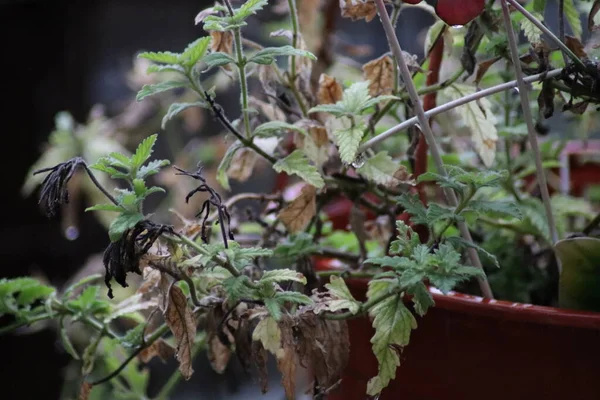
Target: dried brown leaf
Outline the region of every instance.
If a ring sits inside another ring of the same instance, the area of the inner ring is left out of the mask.
[[[394,86],[394,70],[392,58],[388,55],[384,55],[384,56],[374,59],[363,65],[363,75],[364,79],[369,81],[369,94],[372,96],[387,95],[391,94]]]
[[[275,121],[273,120],[282,121],[286,121],[287,118],[285,113],[278,107],[272,104],[267,103],[252,96],[249,96],[249,107],[258,110],[262,114],[270,121]]]
[[[342,99],[343,94],[343,90],[342,86],[338,83],[336,79],[326,74],[321,74],[319,81],[319,85],[317,95],[318,100],[319,104],[334,104]]]
[[[204,10],[198,13],[194,20],[196,26],[197,25],[205,20],[204,19],[210,15],[216,14],[218,12],[212,7]]]
[[[211,31],[210,34],[212,39],[211,42],[211,50],[214,52],[221,52],[229,54],[232,54],[233,44],[233,33],[230,31],[226,31],[222,32],[218,31]]]
[[[257,369],[259,377],[259,381],[261,388],[263,394],[268,391],[268,373],[267,366],[268,354],[267,352],[259,341],[253,341],[251,346],[254,363]]]
[[[321,391],[325,391],[333,386],[339,381],[341,374],[348,362],[350,346],[347,323],[343,320],[327,320],[319,317],[313,312],[300,314],[297,320],[296,326],[299,356],[301,365],[310,369],[313,373],[317,384]]]
[[[196,331],[196,322],[186,297],[181,289],[173,283],[167,291],[168,294],[166,308],[162,309],[166,324],[168,325],[176,340],[177,348],[176,357],[179,362],[179,369],[183,377],[187,380],[193,375],[192,362],[192,352]]]
[[[245,182],[252,174],[255,165],[258,158],[256,153],[252,150],[244,148],[237,151],[234,156],[230,166],[227,173],[229,177],[236,180],[240,182]]]
[[[207,355],[213,369],[219,374],[223,373],[227,366],[231,356],[231,349],[219,338],[219,326],[224,315],[223,311],[219,306],[210,310],[207,314],[206,324],[207,336]],[[227,336],[226,341],[232,342],[229,332],[222,332]]]
[[[294,135],[294,142],[297,148],[302,149],[311,161],[312,161],[319,167],[323,166],[328,161],[329,157],[330,143],[326,128],[315,121],[311,120],[300,120],[294,124],[308,131],[308,135],[298,133]]]
[[[277,96],[277,88],[280,84],[277,74],[272,65],[259,65],[257,68],[258,78],[266,94],[272,96]]]
[[[166,362],[168,359],[172,358],[175,354],[175,349],[170,345],[162,339],[159,339],[154,342],[148,347],[141,351],[138,357],[142,363],[147,363],[155,357],[159,357],[162,362]]]
[[[300,195],[278,214],[278,218],[282,221],[290,233],[295,233],[305,228],[309,222],[316,214],[316,188],[310,184],[303,187]]]
[[[475,84],[478,88],[480,83],[480,82],[491,66],[495,64],[497,61],[501,59],[500,55],[492,58],[491,59],[485,60],[478,64],[477,72],[475,80]]]
[[[588,56],[581,41],[577,38],[572,36],[566,35],[565,36],[565,43],[566,45],[577,57],[582,58],[587,58]]]
[[[554,101],[555,91],[553,87],[546,80],[542,85],[542,90],[541,90],[537,100],[540,113],[542,114],[545,119],[552,117],[554,110]]]
[[[93,387],[89,382],[85,381],[81,383],[78,399],[79,400],[88,400],[91,393],[91,391]]]
[[[293,321],[289,318],[284,318],[280,321],[279,325],[281,333],[281,351],[278,353],[277,360],[278,369],[282,375],[282,384],[286,394],[286,399],[293,400],[295,397],[297,358],[296,348],[293,330]]]
[[[341,12],[342,17],[349,18],[353,20],[363,19],[364,18],[366,22],[370,22],[377,14],[377,10],[375,4],[373,0],[339,0]]]

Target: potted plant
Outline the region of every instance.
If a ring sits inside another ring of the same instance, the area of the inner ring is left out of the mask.
[[[600,329],[598,261],[600,240],[594,237],[600,219],[584,199],[550,195],[544,170],[555,167],[553,142],[538,143],[538,131],[554,109],[555,98],[570,97],[564,108],[582,110],[571,99],[594,103],[598,96],[596,66],[577,37],[555,36],[539,21],[546,2],[534,1],[525,8],[513,0],[494,2],[438,0],[434,9],[418,1],[346,0],[326,10],[324,32],[330,34],[331,9],[345,17],[370,20],[379,14],[391,51],[362,66],[363,78],[345,84],[325,72],[334,67],[327,34],[309,51],[303,35],[316,21],[311,2],[287,1],[291,29],[270,34],[285,44],[270,48],[244,39],[242,34],[251,17],[267,5],[267,0],[250,0],[234,6],[227,0],[199,13],[194,21],[210,33],[179,52],[144,52],[139,57],[152,62],[147,72],[170,76],[140,88],[137,101],[182,87],[194,100],[171,104],[163,120],[163,127],[185,110],[196,106],[208,110],[233,139],[216,172],[216,183],[230,191],[229,179],[247,180],[262,161],[280,175],[275,193],[241,193],[226,199],[202,167],[194,170],[173,166],[171,172],[192,186],[183,199],[193,203],[195,218],[178,217],[172,225],[155,221],[145,208],[148,196],[165,191],[151,182],[171,161],[151,159],[157,135],[144,138],[131,154],[115,151],[93,160],[77,146],[71,158],[56,165],[40,165],[40,205],[52,217],[68,202],[71,179],[88,179],[108,201],[86,210],[116,213],[108,229],[110,242],[103,255],[105,292],[99,288],[97,275],[88,276],[58,291],[30,277],[0,281],[0,312],[14,319],[2,332],[49,319],[58,320],[62,343],[81,366],[79,398],[147,398],[148,372],[138,367],[154,357],[176,357],[180,367],[152,398],[166,399],[181,379],[192,376],[192,360],[204,348],[215,370],[222,373],[234,353],[246,368],[256,367],[261,388],[266,392],[266,359],[275,357],[288,399],[305,390],[296,384],[297,370],[302,367],[311,379],[310,394],[319,399],[408,396],[418,398],[533,397],[598,396],[600,389],[594,384]],[[413,5],[442,18],[430,28],[423,61],[403,52],[393,29],[402,9]],[[206,84],[210,70],[239,82],[241,113],[236,120],[219,102],[217,92]],[[461,54],[459,67],[442,81],[444,48]],[[532,114],[528,84],[540,82],[537,125]],[[73,341],[68,328],[77,322],[89,329],[81,343]],[[244,200],[259,202],[258,211],[234,212],[235,205]],[[512,21],[524,31],[529,43],[519,51]],[[458,112],[460,124],[446,115],[432,117],[450,109]],[[522,183],[534,171],[538,185],[531,188]],[[262,97],[253,96],[251,82],[259,81]],[[124,184],[107,190],[106,177]],[[60,152],[62,141],[54,140],[49,151]],[[574,32],[580,29],[576,19],[568,18]],[[142,280],[128,290],[129,285],[137,274]],[[512,144],[519,144],[519,154],[511,154]],[[494,70],[495,63],[505,63],[505,70]],[[438,108],[438,95],[448,101]],[[288,59],[284,69],[275,61]],[[509,301],[494,299],[494,291]]]

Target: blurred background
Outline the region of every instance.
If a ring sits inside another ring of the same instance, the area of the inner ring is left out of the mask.
[[[194,17],[201,10],[212,5],[211,1],[173,0],[167,2],[156,0],[89,0],[84,2],[64,0],[0,0],[0,31],[3,104],[2,120],[3,142],[2,170],[1,277],[33,275],[60,287],[92,258],[103,251],[108,242],[105,228],[94,216],[83,212],[86,204],[78,200],[63,218],[49,220],[40,211],[35,193],[26,197],[22,191],[29,169],[40,156],[59,112],[68,110],[76,123],[87,124],[91,121],[111,119],[111,129],[118,131],[120,142],[132,150],[141,136],[160,131],[160,120],[164,112],[160,101],[135,102],[135,94],[145,79],[145,69],[133,64],[138,51],[181,50],[189,43],[205,34],[200,26],[194,26]],[[62,350],[53,328],[2,336],[0,343],[3,395],[4,399],[59,399],[70,357]],[[215,399],[283,398],[277,372],[272,375],[271,391],[263,398],[259,389],[236,363],[232,364],[222,376],[212,371],[205,355],[197,357],[193,379],[178,389],[176,398]],[[193,168],[198,160],[222,155],[221,128],[203,110],[185,116],[182,122],[168,125],[166,132],[160,135],[156,157],[169,158],[185,145],[191,146],[187,159],[174,161]],[[335,0],[321,2],[335,12],[335,50],[360,62],[377,57],[387,51],[387,43],[378,20],[353,22],[341,18]],[[406,50],[421,56],[425,31],[434,18],[420,10],[410,10],[402,14],[398,26],[398,33],[420,32],[419,41],[412,40],[403,44]],[[245,37],[266,44],[269,32],[286,26],[288,19],[273,6],[257,15],[263,31],[246,28]],[[230,115],[238,115],[238,91],[224,82],[217,98]],[[159,362],[153,366],[152,382],[158,385],[176,367],[174,362],[164,365]],[[262,181],[251,184],[267,190],[274,184],[269,175],[262,175]],[[241,190],[242,185],[232,182],[233,192]],[[78,227],[66,235],[65,226]]]

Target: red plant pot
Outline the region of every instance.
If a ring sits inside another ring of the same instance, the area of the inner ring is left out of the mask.
[[[417,317],[419,327],[412,332],[409,346],[404,349],[396,377],[382,393],[380,399],[516,399],[600,399],[600,313],[585,312],[485,299],[453,292],[444,295],[434,288],[429,288],[436,303],[423,318]],[[329,395],[328,400],[365,400],[368,380],[377,374],[377,362],[372,352],[370,339],[375,333],[367,316],[349,320],[350,356],[348,364],[343,373],[341,386]],[[364,279],[347,279],[347,285],[358,300],[365,300],[368,281]],[[330,270],[334,267],[329,260],[320,258],[316,263],[317,270]]]

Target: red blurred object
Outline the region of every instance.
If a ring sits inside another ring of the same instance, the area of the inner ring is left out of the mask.
[[[436,14],[445,22],[449,25],[455,26],[458,25],[464,25],[479,16],[485,7],[485,0],[438,0],[435,6]]]
[[[410,343],[404,350],[396,377],[382,393],[380,399],[500,399],[600,399],[600,385],[598,381],[600,354],[600,314],[486,299],[453,292],[445,295],[435,289],[430,289],[436,303],[423,318],[417,317],[419,327],[412,332]],[[377,374],[377,362],[372,352],[370,340],[374,333],[368,317],[348,320],[350,335],[350,360],[343,374],[341,386],[329,395],[328,400],[362,400],[366,398],[366,387],[368,380]],[[353,295],[360,300],[365,300],[368,280],[363,279],[347,279],[347,283]],[[329,270],[335,267],[330,259],[316,259],[316,270]]]

